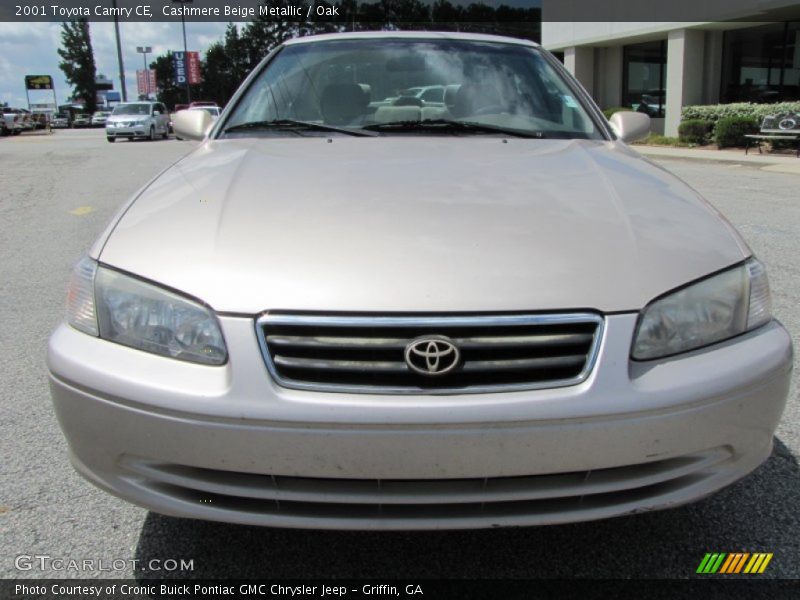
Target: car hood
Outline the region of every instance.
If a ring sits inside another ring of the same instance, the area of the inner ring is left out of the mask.
[[[206,302],[217,311],[252,314],[271,309],[338,311],[534,311],[576,309],[611,311],[638,310],[659,294],[742,260],[750,252],[731,226],[687,185],[618,142],[477,137],[394,137],[358,138],[357,137],[249,138],[209,141],[157,178],[129,205],[108,237],[97,244],[102,262],[181,291]]]

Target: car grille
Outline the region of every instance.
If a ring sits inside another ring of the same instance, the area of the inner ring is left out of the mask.
[[[126,477],[130,484],[195,508],[202,503],[209,517],[234,521],[243,517],[247,521],[269,525],[278,523],[307,527],[315,520],[322,526],[352,528],[437,528],[477,526],[480,522],[496,524],[541,524],[592,519],[675,503],[674,497],[686,496],[681,490],[703,487],[731,457],[729,448],[717,448],[702,452],[644,463],[587,471],[524,476],[450,479],[334,479],[247,473],[160,462],[132,456],[121,457],[121,465],[130,475]]]
[[[585,379],[591,371],[602,336],[603,318],[593,313],[534,315],[454,316],[341,316],[270,313],[257,320],[257,332],[267,366],[274,379],[285,388],[396,394],[411,393],[469,393],[557,387],[577,384]],[[442,358],[442,364],[451,364],[452,370],[446,373],[418,372],[409,367],[406,358],[409,344],[429,340],[443,340],[457,348],[457,360],[453,363],[453,354]]]

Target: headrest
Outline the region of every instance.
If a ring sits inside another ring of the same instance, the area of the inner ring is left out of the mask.
[[[331,84],[324,88],[320,100],[320,106],[323,118],[326,123],[337,125],[345,125],[350,123],[356,118],[364,115],[369,101],[369,95],[361,85],[353,83]]]
[[[452,111],[456,116],[460,117],[472,115],[481,108],[498,105],[502,102],[498,91],[495,87],[488,85],[480,85],[472,83],[466,83],[461,86],[456,95]]]
[[[453,84],[445,86],[444,99],[444,103],[448,108],[452,109],[455,104],[455,100],[458,92],[461,87],[461,84]]]

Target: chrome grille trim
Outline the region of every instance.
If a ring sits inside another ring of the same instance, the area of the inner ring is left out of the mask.
[[[255,321],[256,334],[268,372],[277,384],[286,388],[313,391],[374,394],[433,395],[469,394],[555,388],[576,385],[586,380],[593,370],[603,337],[605,320],[601,315],[589,312],[544,314],[423,316],[321,315],[274,312],[265,314]],[[470,376],[481,373],[494,374],[553,368],[583,368],[574,376],[537,381],[506,383],[473,384],[457,387],[423,387],[419,385],[384,385],[320,382],[287,376],[286,369],[319,369],[329,373],[366,373],[400,375],[409,372],[401,357],[395,360],[351,360],[340,357],[302,357],[277,354],[275,348],[298,348],[309,351],[364,350],[390,351],[401,350],[419,334],[412,332],[407,336],[383,335],[373,330],[382,328],[433,328],[430,333],[447,333],[447,328],[487,328],[486,333],[450,337],[458,347],[467,351],[477,349],[505,350],[561,348],[573,345],[586,345],[586,351],[549,356],[466,361],[460,372]],[[588,325],[594,328],[592,332],[551,332],[499,335],[491,328],[572,326]],[[374,336],[331,335],[330,330],[339,327],[375,332]],[[272,333],[270,327],[308,328],[308,335]],[[327,330],[323,335],[314,332],[321,328]]]

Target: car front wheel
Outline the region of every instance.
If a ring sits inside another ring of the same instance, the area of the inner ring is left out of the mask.
[[[107,140],[108,142],[113,143],[115,142],[115,138],[110,136],[107,136]]]
[[[156,139],[155,132],[155,127],[153,126],[150,127],[149,139],[150,141],[154,141]]]

